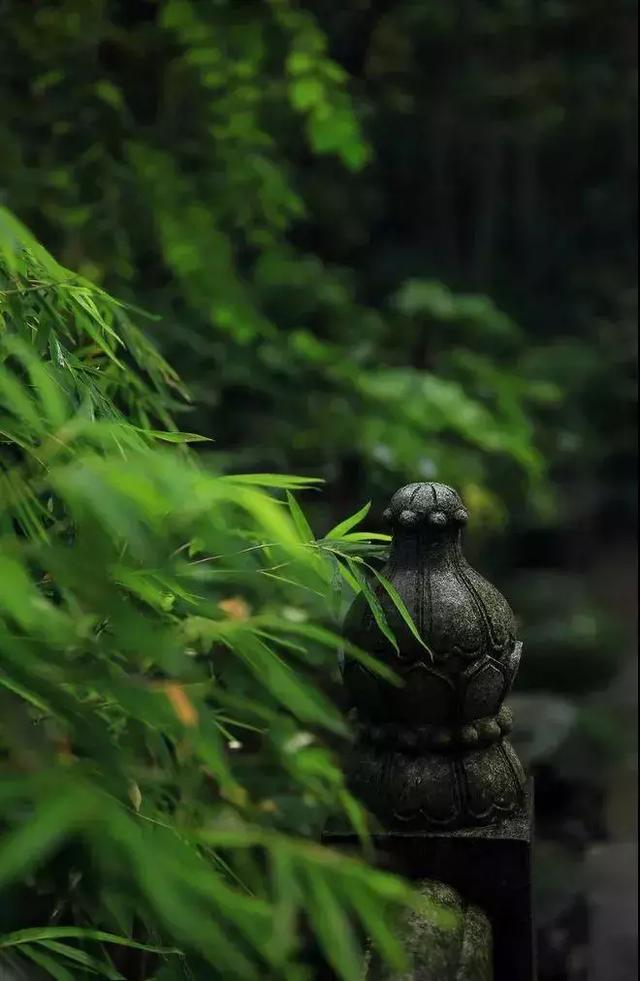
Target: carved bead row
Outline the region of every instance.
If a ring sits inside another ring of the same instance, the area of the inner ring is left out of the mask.
[[[418,727],[411,727],[394,724],[361,726],[361,733],[365,740],[382,748],[413,752],[424,749],[445,751],[451,749],[463,747],[485,746],[497,741],[512,730],[512,716],[508,707],[503,705],[497,715],[476,720],[472,723],[459,726],[425,725]]]

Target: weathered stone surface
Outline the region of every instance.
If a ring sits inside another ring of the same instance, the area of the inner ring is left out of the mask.
[[[365,981],[493,981],[492,954],[492,934],[489,920],[479,907],[465,902],[455,890],[441,883],[425,880],[416,886],[424,898],[425,912],[407,912],[397,925],[397,930],[403,938],[408,961],[407,970],[395,971],[386,966],[372,950],[368,953],[364,976]]]
[[[348,639],[392,668],[405,681],[402,687],[393,687],[353,660],[345,661],[344,680],[360,724],[360,737],[346,766],[353,792],[390,827],[455,828],[490,823],[511,814],[523,804],[524,772],[506,736],[512,725],[503,703],[517,670],[522,646],[516,639],[514,617],[504,597],[469,565],[461,551],[461,530],[467,519],[467,511],[455,490],[438,483],[418,483],[405,486],[395,494],[385,515],[393,530],[392,553],[382,574],[392,583],[412,617],[421,641],[415,638],[382,585],[375,586],[377,597],[398,642],[398,651],[382,633],[363,596],[357,598],[347,616],[344,629]]]
[[[393,973],[371,952],[365,975],[366,981],[533,981],[535,974],[531,896],[532,797],[521,765],[507,737],[512,727],[511,714],[503,703],[517,670],[522,646],[515,637],[515,620],[504,597],[468,565],[459,540],[468,515],[456,491],[437,483],[411,484],[397,492],[385,514],[393,529],[392,551],[383,575],[391,582],[409,612],[419,635],[417,640],[382,584],[372,587],[398,642],[398,649],[383,635],[363,596],[356,599],[344,623],[348,639],[393,669],[405,684],[394,688],[351,659],[344,662],[344,678],[359,733],[346,767],[351,789],[379,819],[372,838],[379,862],[419,884],[430,904],[431,915],[413,912],[396,926],[411,961],[404,974]],[[326,828],[324,841],[355,848],[356,836],[335,826]]]

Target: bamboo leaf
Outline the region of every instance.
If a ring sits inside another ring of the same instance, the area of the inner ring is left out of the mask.
[[[219,479],[234,484],[243,484],[268,488],[294,490],[298,489],[311,488],[324,481],[320,478],[311,478],[289,475],[265,473],[247,474],[224,476]]]
[[[27,958],[44,970],[57,981],[74,981],[73,975],[57,960],[38,948],[30,945],[24,945],[21,949],[22,956]]]
[[[361,949],[349,920],[337,899],[335,890],[329,887],[325,873],[317,869],[307,869],[306,874],[310,887],[307,909],[323,951],[328,961],[344,981],[361,981],[364,965]]]
[[[18,946],[24,943],[38,943],[46,941],[58,941],[64,939],[75,939],[112,944],[163,955],[181,954],[180,949],[173,947],[167,947],[144,943],[119,935],[105,931],[88,928],[71,926],[47,926],[28,928],[12,932],[0,936],[0,948],[5,948]]]
[[[299,504],[288,489],[286,493],[289,507],[294,523],[302,541],[307,542],[314,541],[315,537],[309,524]]]
[[[371,502],[369,502],[353,514],[339,523],[327,533],[326,538],[332,540],[339,539],[343,537],[345,533],[349,532],[367,516],[371,506]]]
[[[182,432],[171,432],[160,430],[145,429],[140,427],[135,427],[137,431],[151,438],[162,441],[176,444],[202,442],[212,442],[211,438],[198,434]]]
[[[91,973],[95,973],[114,981],[126,981],[126,978],[109,963],[82,950],[60,942],[44,940],[40,942],[41,946],[60,956],[80,965]]]
[[[365,575],[361,570],[355,561],[347,556],[346,560],[350,571],[356,580],[371,611],[377,625],[381,632],[387,639],[395,651],[399,652],[398,644],[389,624],[383,609],[378,599],[367,580]]]
[[[35,865],[69,834],[71,830],[90,816],[95,803],[82,784],[70,784],[59,788],[56,796],[50,795],[40,798],[35,814],[10,833],[4,835],[0,849],[0,885],[10,882],[19,876],[27,869]],[[10,946],[5,936],[3,946]]]
[[[421,636],[402,598],[395,587],[386,577],[376,570],[369,566],[378,581],[386,592],[402,619],[409,629],[411,633],[418,642],[428,653],[433,661],[433,653],[431,649]]]

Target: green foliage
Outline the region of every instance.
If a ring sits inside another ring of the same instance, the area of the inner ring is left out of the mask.
[[[188,381],[194,400],[188,427],[215,439],[220,456],[232,468],[322,473],[332,487],[327,523],[362,498],[386,494],[408,476],[449,480],[475,501],[473,516],[489,527],[503,523],[505,499],[522,524],[536,511],[547,521],[566,522],[560,495],[550,495],[545,477],[561,483],[572,469],[599,495],[615,494],[605,461],[627,459],[634,436],[620,421],[635,398],[634,351],[633,141],[634,67],[622,39],[633,34],[631,7],[573,0],[547,5],[534,16],[530,3],[443,5],[402,0],[390,5],[232,2],[48,0],[33,10],[24,4],[5,3],[2,62],[8,83],[0,87],[0,181],[9,204],[69,266],[162,316],[152,328],[167,358]],[[596,44],[591,25],[603,24]]]
[[[366,842],[366,818],[345,787],[332,742],[347,735],[346,724],[317,681],[332,672],[342,644],[335,627],[348,593],[337,588],[336,569],[349,574],[382,537],[354,531],[365,510],[335,529],[331,538],[317,541],[293,492],[315,487],[313,479],[270,474],[229,476],[202,466],[185,444],[196,438],[167,428],[182,389],[179,380],[134,326],[126,307],[54,262],[10,214],[0,214],[0,384],[2,407],[0,457],[0,796],[3,836],[0,845],[0,894],[4,911],[0,955],[31,961],[54,978],[131,977],[123,954],[153,955],[134,969],[136,978],[307,978],[310,954],[303,944],[303,923],[341,978],[359,978],[361,930],[366,929],[397,964],[401,954],[385,923],[388,910],[415,900],[400,881],[304,839],[319,832],[328,815],[341,810]],[[367,654],[350,647],[345,654],[380,670]]]
[[[324,188],[320,212],[329,193],[344,194],[356,173],[370,183],[372,153],[361,127],[370,114],[366,101],[354,98],[348,73],[330,56],[328,39],[311,7],[281,0],[249,5],[168,0],[131,7],[67,0],[32,12],[15,10],[8,19],[9,59],[29,63],[31,83],[22,105],[12,93],[7,118],[18,123],[1,134],[6,147],[4,171],[14,209],[33,223],[66,261],[163,316],[154,329],[167,357],[188,380],[194,401],[189,428],[213,437],[229,465],[241,469],[282,469],[321,474],[340,486],[356,458],[366,474],[362,494],[379,487],[382,494],[407,475],[448,479],[486,503],[477,516],[487,522],[497,510],[497,475],[505,473],[529,491],[532,502],[543,500],[544,467],[530,418],[534,407],[559,393],[521,365],[522,337],[508,318],[482,296],[458,295],[440,283],[411,278],[391,285],[379,303],[370,303],[352,269],[293,241],[318,212],[315,191],[302,164],[311,154]],[[14,170],[26,147],[36,155],[25,182]],[[343,208],[332,234],[344,239],[349,216]],[[497,359],[469,355],[468,347],[496,349]],[[52,130],[46,151],[36,136],[42,126]]]

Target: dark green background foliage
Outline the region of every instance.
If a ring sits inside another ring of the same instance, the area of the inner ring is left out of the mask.
[[[12,207],[65,263],[163,317],[153,331],[190,386],[198,407],[198,426],[247,466],[323,469],[362,497],[374,486],[386,491],[407,475],[439,476],[521,498],[538,486],[545,463],[601,480],[604,448],[619,461],[629,450],[630,424],[621,417],[632,391],[634,178],[632,4],[599,2],[417,3],[164,2],[67,2],[49,4],[4,3],[3,182]]]
[[[371,498],[374,532],[387,495],[407,480],[435,478],[458,486],[472,513],[469,548],[477,565],[499,582],[523,621],[525,647],[520,690],[559,695],[569,734],[585,747],[577,756],[548,735],[544,703],[535,711],[534,758],[588,784],[595,793],[608,792],[610,768],[628,749],[595,692],[605,689],[627,651],[632,614],[636,431],[636,4],[630,0],[312,0],[64,0],[37,3],[0,0],[0,195],[66,268],[148,313],[131,315],[100,293],[100,315],[126,342],[120,370],[101,349],[111,335],[81,307],[84,285],[48,301],[35,269],[21,267],[3,287],[10,325],[30,344],[45,320],[54,342],[39,352],[81,406],[89,399],[106,427],[112,406],[142,430],[195,432],[214,440],[189,450],[211,473],[284,472],[325,478],[323,494],[305,494],[305,510],[322,533]],[[304,580],[307,590],[268,577],[243,561],[211,601],[239,596],[253,608],[302,609],[307,623],[336,624],[330,585],[301,559],[287,579]],[[225,502],[220,500],[217,554],[228,553],[236,537],[265,541],[264,515],[245,515],[227,541]],[[154,454],[166,504],[182,512],[188,477]],[[114,432],[78,428],[72,453],[106,452]],[[7,430],[20,451],[48,435],[32,414]],[[542,773],[538,785],[542,828],[564,818],[553,780],[547,795]],[[27,501],[31,470],[14,494],[36,539],[43,500]],[[272,800],[284,757],[248,769]],[[280,810],[298,830],[311,831],[290,788]],[[5,349],[13,364],[28,369],[26,348]],[[326,650],[311,671],[326,674],[333,654]],[[126,443],[154,439],[128,428]],[[169,370],[143,338],[150,338],[173,368]],[[112,582],[103,585],[109,602],[118,594]],[[63,341],[71,316],[74,344]],[[98,356],[101,375],[85,371]],[[155,581],[156,606],[166,586]]]

